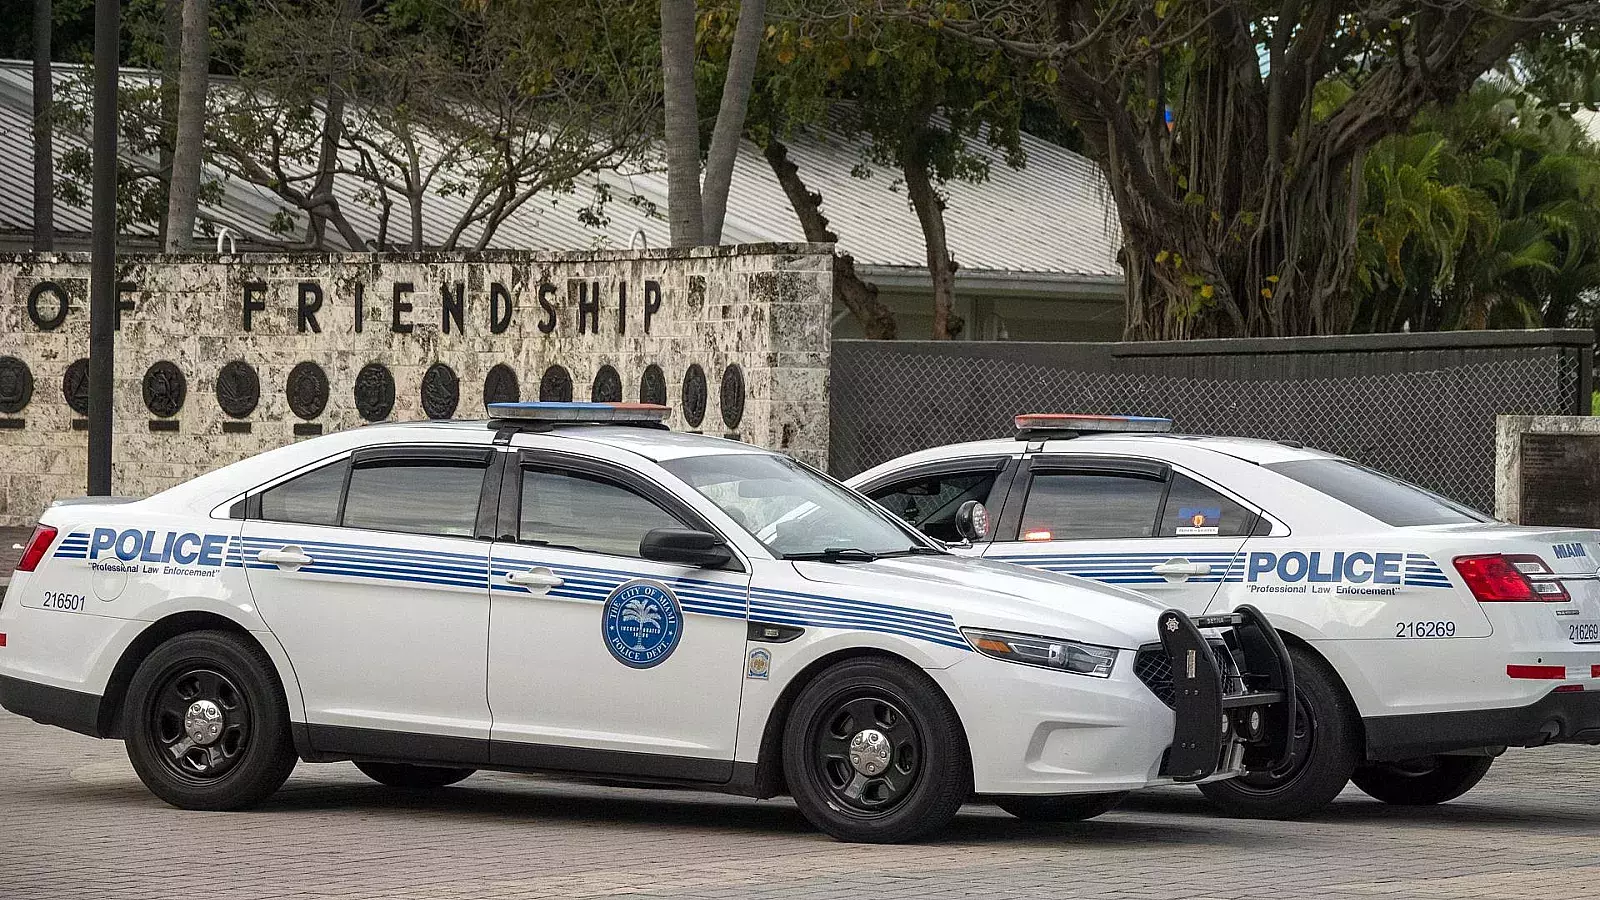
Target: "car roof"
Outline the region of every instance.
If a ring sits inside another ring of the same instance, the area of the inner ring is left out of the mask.
[[[1333,457],[1323,451],[1262,439],[1220,436],[1158,433],[1105,433],[1043,440],[1041,453],[1131,453],[1161,457],[1163,448],[1178,444],[1219,453],[1257,464]],[[1024,441],[1013,438],[999,438],[944,445],[905,455],[894,461],[897,469],[912,465],[975,457],[1018,455],[1032,446],[1041,446],[1039,441]]]

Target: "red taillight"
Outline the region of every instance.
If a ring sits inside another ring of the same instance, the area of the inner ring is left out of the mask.
[[[57,536],[58,532],[56,528],[39,524],[36,528],[17,565],[16,571],[23,572],[33,572]]]
[[[1567,602],[1571,597],[1540,557],[1529,554],[1490,554],[1458,557],[1452,562],[1478,602]]]
[[[1506,667],[1508,677],[1516,679],[1559,680],[1566,678],[1566,666],[1544,665],[1525,665],[1511,664]]]

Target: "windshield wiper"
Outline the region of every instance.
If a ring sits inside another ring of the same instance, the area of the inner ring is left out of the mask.
[[[854,548],[834,547],[815,552],[785,554],[784,558],[789,560],[834,562],[853,561],[869,562],[880,559],[924,554],[933,555],[941,555],[946,551],[924,546],[914,546],[903,549],[875,552]]]
[[[881,558],[879,554],[857,548],[830,547],[821,551],[785,554],[784,559],[796,561],[818,561],[832,563],[847,561],[856,561],[869,562]]]

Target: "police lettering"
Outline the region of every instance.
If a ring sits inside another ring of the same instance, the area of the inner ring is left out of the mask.
[[[1563,559],[1581,557],[1586,557],[1587,553],[1582,543],[1575,543],[1569,543],[1553,545],[1554,554],[1557,559]]]
[[[1291,551],[1286,553],[1252,552],[1249,556],[1246,581],[1255,582],[1266,576],[1288,583],[1305,582],[1401,585],[1403,553],[1381,552],[1377,553],[1336,551],[1326,555],[1323,551]]]
[[[130,529],[119,532],[113,529],[97,528],[92,533],[89,546],[89,559],[99,559],[103,552],[125,562],[196,564],[203,566],[222,566],[223,554],[229,538],[225,535],[144,531]]]

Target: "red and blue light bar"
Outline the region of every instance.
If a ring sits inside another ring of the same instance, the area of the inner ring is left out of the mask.
[[[1170,433],[1173,429],[1173,421],[1167,418],[1142,416],[1046,413],[1018,414],[1013,421],[1019,437],[1032,433],[1046,432],[1069,433],[1074,435],[1104,433]]]
[[[489,417],[496,420],[512,420],[536,423],[661,423],[670,415],[671,409],[665,405],[641,403],[592,402],[518,401],[514,402],[498,402],[486,404]]]

